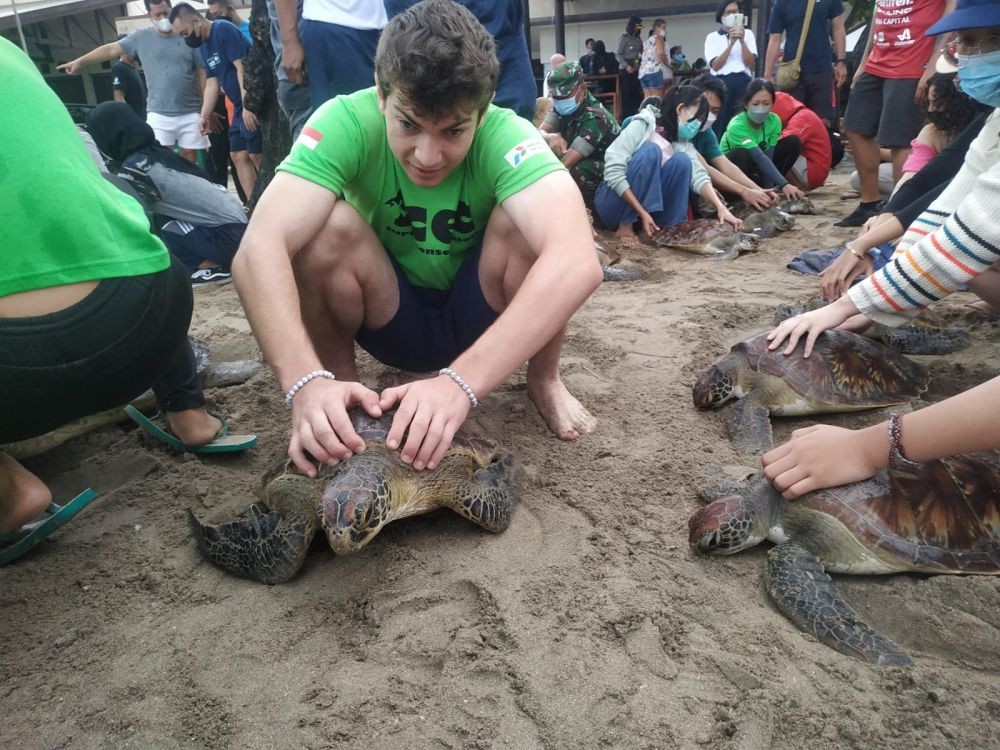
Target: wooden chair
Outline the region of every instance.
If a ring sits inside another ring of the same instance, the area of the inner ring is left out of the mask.
[[[620,103],[620,84],[618,74],[606,74],[604,75],[594,75],[585,77],[585,82],[590,89],[595,89],[599,87],[603,81],[613,80],[614,87],[613,91],[601,93],[593,92],[593,95],[609,109],[617,121],[621,120]]]

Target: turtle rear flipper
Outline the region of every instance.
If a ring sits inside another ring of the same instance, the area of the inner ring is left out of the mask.
[[[768,406],[758,401],[750,395],[734,402],[731,408],[727,425],[730,439],[737,452],[743,456],[757,456],[773,448],[773,438]]]
[[[791,541],[772,548],[768,554],[766,574],[766,586],[768,593],[781,611],[803,630],[812,634],[823,643],[847,655],[862,659],[878,666],[909,666],[913,663],[896,645],[870,627],[843,599],[824,570],[821,562],[801,544]]]
[[[924,355],[945,354],[967,347],[970,340],[968,331],[960,328],[941,328],[929,326],[905,324],[897,327],[877,325],[873,329],[873,334],[888,346],[904,354]]]
[[[192,512],[188,512],[189,521],[203,555],[219,567],[236,575],[269,584],[283,583],[295,575],[301,566],[315,532],[316,524],[300,518],[290,517],[276,511],[261,513],[251,506],[248,518],[215,526],[202,524]]]

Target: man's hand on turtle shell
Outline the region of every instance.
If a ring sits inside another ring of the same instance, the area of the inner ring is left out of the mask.
[[[761,456],[765,475],[786,499],[791,500],[817,489],[829,488],[863,480],[874,476],[882,465],[875,457],[881,451],[888,455],[888,440],[884,439],[880,445],[878,428],[855,431],[829,425],[816,425],[794,431],[790,440]],[[876,426],[886,432],[881,424]]]
[[[777,194],[758,188],[744,188],[740,195],[743,200],[755,209],[761,211],[765,210],[777,202],[781,198]]]
[[[334,465],[365,449],[365,442],[356,432],[347,411],[350,406],[360,404],[370,416],[378,418],[382,414],[377,393],[356,382],[342,382],[318,378],[306,384],[293,398],[292,429],[288,452],[289,457],[302,472],[313,478],[318,473],[311,457],[322,463]]]
[[[791,201],[798,200],[805,197],[805,193],[800,189],[791,183],[789,182],[781,190],[783,197]]]
[[[379,404],[383,412],[399,404],[386,440],[387,447],[394,450],[401,446],[401,459],[418,470],[436,468],[451,444],[454,435],[464,422],[471,408],[470,401],[462,389],[448,376],[440,375],[433,378],[417,381],[383,391]]]

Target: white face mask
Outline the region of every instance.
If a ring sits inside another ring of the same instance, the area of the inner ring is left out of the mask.
[[[734,16],[732,14],[721,17],[723,27],[727,29],[731,29],[734,25]]]
[[[715,121],[717,120],[717,115],[710,112],[707,117],[706,123],[702,126],[701,131],[704,132],[710,129]]]
[[[166,18],[161,18],[153,22],[154,26],[162,33],[167,34],[171,33],[173,29],[170,21]]]

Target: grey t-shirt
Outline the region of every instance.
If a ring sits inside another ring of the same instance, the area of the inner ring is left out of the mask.
[[[120,41],[121,46],[129,57],[138,57],[143,67],[148,87],[147,111],[161,115],[172,116],[199,113],[201,108],[201,94],[196,68],[202,68],[204,64],[198,50],[188,47],[181,36],[163,36],[150,26],[136,30]]]
[[[270,21],[270,37],[275,55],[275,61],[274,65],[276,75],[279,81],[288,81],[287,75],[281,67],[281,56],[283,47],[277,13],[275,0],[267,0],[267,8]],[[301,39],[303,4],[303,0],[297,0],[297,28]]]

